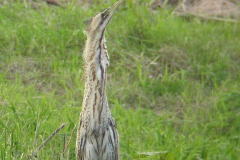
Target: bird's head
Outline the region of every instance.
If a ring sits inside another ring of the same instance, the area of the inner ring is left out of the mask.
[[[99,36],[103,35],[104,32],[115,11],[118,7],[123,1],[124,0],[119,0],[119,1],[114,4],[114,5],[109,8],[102,11],[96,15],[89,21],[89,25],[85,33],[88,35],[86,36],[96,36],[96,34],[99,34]]]

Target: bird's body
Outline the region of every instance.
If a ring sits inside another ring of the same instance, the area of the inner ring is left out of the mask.
[[[83,57],[84,61],[84,75],[85,85],[83,102],[82,106],[82,110],[80,114],[80,119],[79,126],[77,131],[76,150],[76,156],[77,160],[118,160],[119,148],[118,139],[118,135],[115,124],[110,111],[106,94],[107,72],[107,68],[109,64],[109,60],[107,50],[105,44],[104,31],[114,12],[123,0],[120,0],[113,6],[101,12],[92,18],[91,22],[86,31],[87,39],[85,46]]]

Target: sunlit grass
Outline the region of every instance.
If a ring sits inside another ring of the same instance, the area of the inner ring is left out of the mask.
[[[108,85],[107,92],[111,110],[116,122],[120,140],[120,159],[161,159],[172,160],[213,159],[236,160],[240,158],[240,146],[239,142],[240,124],[240,55],[240,29],[239,24],[211,21],[203,21],[197,18],[187,19],[173,16],[169,10],[159,10],[154,14],[146,8],[147,1],[142,1],[138,4],[127,1],[115,14],[106,31],[107,44],[110,57],[110,67],[108,71]],[[56,130],[62,123],[66,123],[65,127],[38,152],[38,159],[56,159],[62,156],[65,135],[67,141],[70,136],[75,125],[77,125],[82,101],[84,82],[82,78],[83,70],[82,52],[86,38],[82,32],[86,27],[83,22],[103,9],[114,3],[114,1],[110,1],[104,4],[94,4],[87,10],[71,4],[64,9],[47,5],[43,3],[40,8],[35,10],[30,7],[23,7],[19,2],[0,6],[0,119],[0,159],[30,159],[34,150]],[[75,159],[75,147],[76,133],[74,135],[67,152],[69,159]],[[143,155],[160,152],[161,153],[145,157]]]

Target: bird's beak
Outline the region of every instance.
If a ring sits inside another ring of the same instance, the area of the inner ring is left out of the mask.
[[[104,11],[103,14],[106,15],[106,18],[111,18],[115,11],[124,0],[120,0],[117,2],[112,6]]]

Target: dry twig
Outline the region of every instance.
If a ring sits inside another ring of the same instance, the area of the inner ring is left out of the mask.
[[[76,125],[75,125],[73,130],[72,131],[71,136],[69,138],[68,142],[63,151],[63,156],[64,158],[67,148],[68,148],[71,141],[74,133],[76,129]]]
[[[38,151],[49,141],[52,137],[56,135],[56,133],[58,133],[65,125],[65,123],[63,124],[54,132],[53,132],[51,136],[47,139],[38,147]]]

